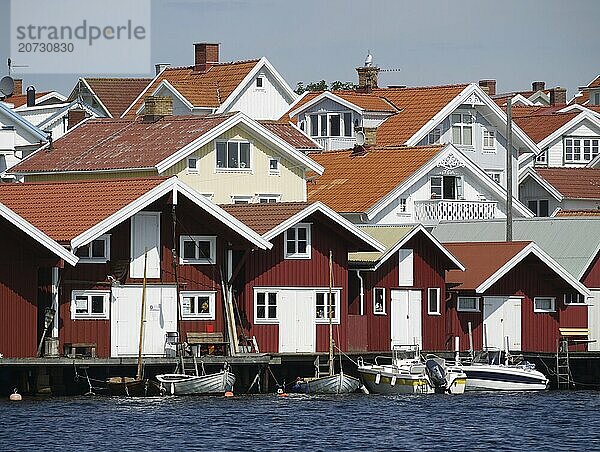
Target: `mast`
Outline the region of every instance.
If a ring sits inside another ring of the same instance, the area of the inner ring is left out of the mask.
[[[176,287],[176,321],[177,341],[181,342],[179,335],[180,329],[181,308],[180,305],[180,291],[178,273],[179,267],[177,250],[176,231],[177,220],[176,213],[176,204],[173,204],[172,209],[172,229],[173,227],[172,236],[173,243],[172,254],[172,262]]]
[[[329,334],[329,375],[332,376],[334,375],[334,361],[333,352],[334,348],[333,337],[333,327],[332,325],[333,309],[332,288],[333,280],[332,255],[332,251],[330,249],[329,254],[329,287],[328,300]]]
[[[142,361],[143,339],[144,332],[145,314],[146,281],[147,261],[147,249],[145,249],[144,260],[143,284],[142,287],[141,313],[140,330],[139,346],[138,355],[138,360],[137,373],[136,380],[142,380]]]

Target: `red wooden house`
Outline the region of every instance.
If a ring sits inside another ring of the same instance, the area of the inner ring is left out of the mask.
[[[468,349],[468,322],[472,324],[475,350],[487,346],[503,350],[505,338],[509,337],[509,350],[535,352],[556,352],[558,340],[562,332],[580,331],[587,336],[588,320],[588,307],[585,301],[591,294],[587,288],[533,242],[477,242],[473,243],[448,243],[444,245],[450,252],[463,262],[466,268],[465,272],[449,271],[446,280],[449,292],[448,318],[452,335],[459,337],[462,351]]]
[[[456,269],[457,273],[464,269],[461,263],[447,250],[421,225],[414,226],[362,226],[363,230],[386,246],[386,251],[382,253],[351,253],[350,258],[350,277],[351,295],[349,325],[353,332],[349,339],[349,349],[356,351],[389,351],[393,345],[418,344],[424,350],[446,350],[451,339],[446,330],[446,301],[445,270]]]

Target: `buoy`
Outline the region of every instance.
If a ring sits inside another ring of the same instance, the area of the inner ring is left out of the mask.
[[[284,392],[282,388],[278,388],[277,391],[278,396],[283,397],[287,397],[288,395],[288,394]]]
[[[226,396],[224,397],[234,397],[234,393],[231,391],[226,391],[224,395]]]
[[[22,400],[22,396],[18,393],[16,387],[14,390],[14,393],[10,395],[9,399],[11,400],[9,401],[20,401]]]

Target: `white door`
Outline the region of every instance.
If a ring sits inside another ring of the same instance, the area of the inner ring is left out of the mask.
[[[279,340],[279,353],[308,353],[315,352],[316,348],[315,296],[314,291],[300,290],[280,290],[278,294]]]
[[[588,319],[589,339],[595,342],[589,343],[588,348],[591,351],[596,351],[600,350],[600,289],[591,289],[592,298],[587,300],[589,304],[588,311]]]
[[[131,252],[130,277],[135,278],[143,278],[144,272],[144,254],[147,253],[146,274],[148,278],[160,278],[160,213],[156,212],[141,212],[131,217]]]
[[[509,337],[509,349],[516,351],[521,350],[521,298],[513,297],[484,297],[483,309],[484,329],[484,333],[487,337],[487,347],[494,348],[501,350],[504,349],[504,337]],[[484,346],[486,343],[486,339],[484,336]]]
[[[391,311],[390,315],[391,321],[391,345],[410,345],[417,344],[422,347],[422,311],[421,291],[417,290],[391,290]]]
[[[134,356],[138,354],[139,346],[142,294],[142,285],[114,287],[112,291],[111,308],[111,356]],[[143,344],[143,354],[150,356],[162,356],[164,352],[164,345],[166,332],[175,331],[177,327],[176,320],[177,307],[176,302],[176,288],[172,286],[152,286],[146,288],[144,337]]]

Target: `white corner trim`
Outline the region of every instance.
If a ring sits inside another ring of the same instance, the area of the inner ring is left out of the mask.
[[[358,113],[363,113],[364,110],[356,105],[336,95],[330,91],[324,91],[322,93],[303,105],[294,110],[289,113],[289,118],[295,117],[303,111],[316,104],[320,102],[324,99],[328,99],[339,104],[344,106]]]
[[[476,293],[483,293],[519,263],[526,257],[531,254],[536,256],[567,283],[581,294],[587,297],[591,296],[590,292],[582,283],[577,280],[569,273],[557,262],[532,241],[514,256],[492,275],[478,287],[476,289]]]
[[[520,174],[518,181],[520,186],[527,178],[531,178],[537,183],[559,202],[563,201],[563,195],[553,186],[544,179],[536,172],[534,168],[529,167]]]
[[[530,99],[526,98],[522,95],[522,94],[518,93],[516,95],[512,97],[512,102],[513,106],[516,102],[520,102],[526,106],[534,106],[534,104]]]
[[[0,215],[11,223],[16,226],[43,246],[73,266],[80,260],[77,256],[70,252],[53,239],[16,213],[0,202]]]

